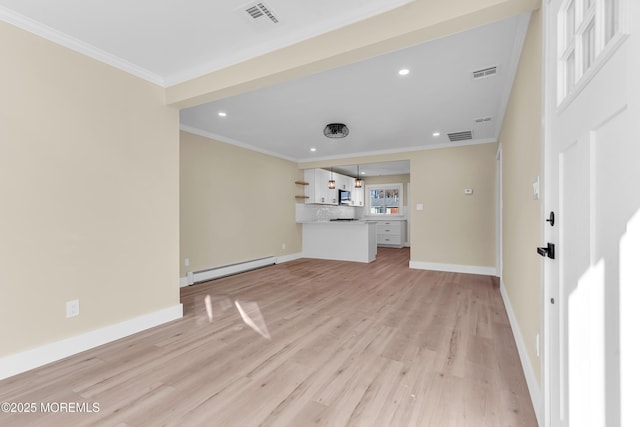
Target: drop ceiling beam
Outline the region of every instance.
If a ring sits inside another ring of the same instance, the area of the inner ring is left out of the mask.
[[[449,0],[445,2],[438,0],[416,0],[411,3],[385,13],[307,40],[167,88],[166,93],[166,103],[177,108],[186,108],[251,91],[300,77],[320,72],[403,48],[443,37],[534,10],[540,7],[540,0]]]

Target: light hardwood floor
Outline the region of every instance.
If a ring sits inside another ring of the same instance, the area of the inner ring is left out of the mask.
[[[409,250],[380,248],[378,260],[370,264],[303,259],[188,287],[180,291],[185,310],[184,318],[0,382],[0,402],[98,402],[101,411],[87,414],[0,414],[0,425],[82,426],[87,425],[142,426],[395,426],[537,426],[511,331],[495,277],[408,269]],[[211,297],[211,318],[207,312],[205,299]]]

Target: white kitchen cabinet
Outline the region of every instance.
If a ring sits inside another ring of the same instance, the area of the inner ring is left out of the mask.
[[[404,247],[406,222],[403,220],[388,220],[386,221],[379,221],[376,226],[377,236],[377,246]]]
[[[323,169],[308,169],[304,171],[304,180],[310,184],[305,187],[305,196],[309,196],[305,201],[306,204],[321,204],[338,205],[338,194],[337,189],[329,189],[328,183],[331,178],[331,172]]]
[[[351,177],[339,174],[334,173],[334,178],[336,182],[336,188],[340,190],[352,191],[354,186],[354,183],[355,179]]]
[[[363,207],[365,202],[364,197],[364,187],[359,188],[355,188],[355,183],[354,186],[351,196],[353,204],[353,206],[356,206]]]

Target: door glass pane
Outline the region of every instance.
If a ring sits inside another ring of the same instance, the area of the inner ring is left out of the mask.
[[[619,30],[618,10],[619,6],[619,0],[604,0],[604,6],[605,37],[605,46]]]
[[[573,88],[575,84],[575,51],[568,56],[566,61],[565,68],[565,79],[566,77],[565,86],[566,89],[565,94],[570,93]]]
[[[576,19],[575,14],[576,14],[575,7],[575,1],[571,1],[568,5],[565,18],[566,28],[566,47],[572,43],[575,33],[575,23]]]
[[[582,36],[583,50],[583,73],[587,71],[595,61],[595,27],[593,19]]]
[[[582,0],[581,8],[581,12],[579,15],[577,8],[576,6],[576,27],[582,25],[582,24],[589,13],[591,7],[595,0]]]

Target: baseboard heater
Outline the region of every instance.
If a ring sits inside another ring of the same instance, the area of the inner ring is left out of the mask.
[[[195,272],[187,272],[187,284],[189,285],[206,281],[239,273],[264,267],[270,265],[276,264],[277,258],[274,256],[271,256],[262,258],[228,265]]]

